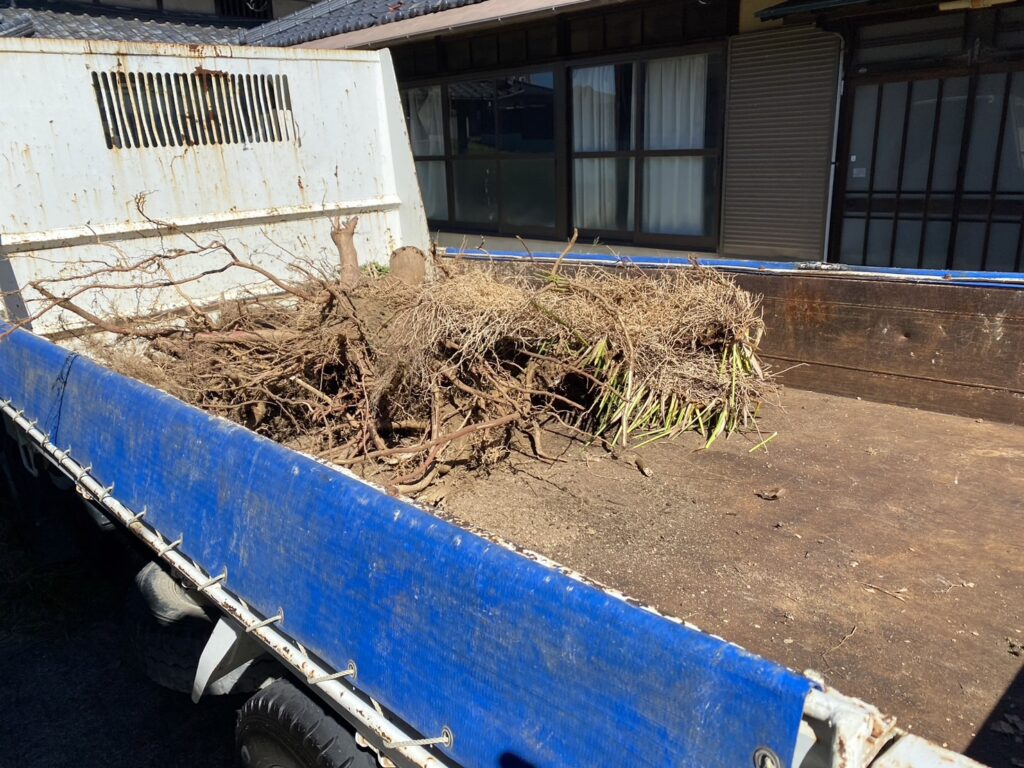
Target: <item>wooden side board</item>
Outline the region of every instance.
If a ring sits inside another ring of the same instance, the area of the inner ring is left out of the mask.
[[[744,288],[762,296],[767,332],[762,345],[763,353],[788,386],[1024,425],[1024,290],[925,284],[824,275],[741,274],[736,279]]]
[[[1024,425],[1024,289],[921,283],[892,279],[856,277],[834,273],[805,273],[783,272],[734,273],[740,286],[761,296],[767,331],[760,352],[786,386],[973,417]],[[497,263],[490,266],[516,274],[526,269],[523,263]],[[562,270],[595,268],[567,264]]]

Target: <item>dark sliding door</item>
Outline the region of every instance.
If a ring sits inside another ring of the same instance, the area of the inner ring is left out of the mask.
[[[1012,70],[995,71],[976,69],[912,79],[877,78],[851,81],[847,104],[848,116],[840,211],[842,215],[838,252],[839,261],[852,265],[991,271],[1020,271],[1022,267],[1022,225],[1024,221],[1024,72]]]

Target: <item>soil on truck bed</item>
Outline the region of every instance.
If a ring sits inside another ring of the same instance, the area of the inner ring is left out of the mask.
[[[458,478],[427,493],[444,497],[444,508],[459,519],[548,556],[595,579],[796,670],[818,669],[830,684],[898,716],[901,726],[999,768],[1024,765],[1024,672],[1024,428],[794,390],[783,394],[782,409],[770,409],[759,423],[762,433],[780,432],[764,451],[748,452],[758,440],[735,436],[702,451],[695,435],[640,450],[651,476],[595,447],[567,446],[561,462],[549,464],[518,454],[485,478]]]

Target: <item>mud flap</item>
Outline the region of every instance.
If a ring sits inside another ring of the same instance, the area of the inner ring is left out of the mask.
[[[198,702],[210,683],[215,681],[259,657],[265,653],[265,648],[227,619],[221,618],[215,626],[200,658],[191,695],[192,702]]]

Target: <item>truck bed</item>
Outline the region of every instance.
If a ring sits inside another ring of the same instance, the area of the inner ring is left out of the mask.
[[[1012,472],[1024,449],[1024,429],[791,390],[785,394],[786,412],[767,422],[783,431],[767,456],[751,456],[740,438],[720,443],[712,451],[695,452],[684,442],[648,448],[642,454],[655,475],[647,479],[627,465],[590,450],[589,466],[574,446],[565,455],[571,462],[544,467],[520,457],[488,478],[443,488],[447,511],[548,555],[792,667],[821,669],[829,681],[904,714],[911,729],[962,750],[996,768],[1014,768],[1024,748],[995,725],[1024,707],[1020,659],[1010,654],[1006,636],[1019,638],[1021,574],[1019,508],[1020,478]],[[152,747],[139,765],[222,765],[229,759],[236,702],[212,698],[195,707],[185,698],[149,684],[112,649],[119,647],[124,584],[130,575],[109,550],[89,549],[81,560],[41,565],[5,517],[0,522],[0,613],[8,617],[0,637],[5,653],[0,672],[4,679],[32,681],[13,686],[0,741],[16,745],[9,757],[25,766],[48,765],[70,750],[89,759],[135,760],[139,733]],[[510,501],[500,515],[487,501],[493,492]],[[781,496],[771,503],[754,494],[778,488]],[[900,482],[870,483],[864,479],[878,474]],[[93,692],[102,688],[106,705],[96,708]],[[867,582],[904,598],[868,591]],[[0,482],[0,509],[11,504]],[[956,508],[974,511],[967,525]],[[592,503],[580,503],[584,487]]]
[[[443,759],[400,737],[395,720],[414,724],[420,734],[442,734],[453,762],[464,765],[696,764],[729,767],[768,753],[779,766],[792,763],[807,700],[826,718],[833,703],[885,737],[893,732],[873,709],[834,698],[814,681],[616,595],[555,564],[521,556],[497,540],[476,536],[310,458],[207,414],[26,332],[14,331],[0,344],[0,405],[6,418],[113,520],[138,529],[137,535],[192,582],[237,625],[373,731],[370,736],[411,764],[440,767]],[[358,694],[336,678],[346,668],[358,674]],[[391,711],[391,719],[377,719],[365,713],[374,701]]]
[[[759,438],[734,437],[702,452],[697,436],[645,447],[640,453],[653,475],[645,478],[631,462],[611,459],[605,451],[567,443],[561,447],[564,462],[544,465],[531,456],[513,456],[509,465],[477,480],[456,479],[434,492],[450,514],[553,558],[674,615],[794,669],[819,669],[830,684],[900,714],[903,727],[995,766],[1022,765],[1024,746],[997,724],[1011,708],[1024,709],[1024,674],[1009,641],[1024,644],[1024,428],[791,389],[783,394],[782,409],[769,409],[759,425],[764,435],[779,431],[766,453],[748,451]]]

